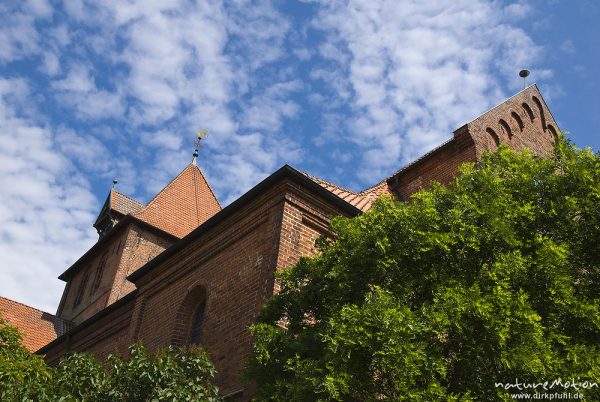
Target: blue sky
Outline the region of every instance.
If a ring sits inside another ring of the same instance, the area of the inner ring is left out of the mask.
[[[532,71],[529,82],[536,82],[562,130],[568,131],[575,144],[600,149],[599,122],[600,3],[594,1],[494,2],[479,0],[401,1],[202,1],[60,1],[32,0],[0,3],[0,166],[0,294],[52,312],[57,308],[63,284],[55,278],[97,240],[92,225],[114,177],[119,177],[118,190],[145,202],[190,162],[196,130],[208,129],[210,133],[200,154],[200,165],[223,204],[229,203],[285,163],[355,190],[375,183],[423,153],[450,138],[452,131],[523,87],[517,72],[524,66]]]

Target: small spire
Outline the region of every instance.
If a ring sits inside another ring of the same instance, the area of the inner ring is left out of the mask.
[[[201,140],[207,136],[208,132],[207,130],[202,130],[197,132],[197,140],[194,142],[195,148],[193,155],[192,165],[196,165],[197,163],[198,151],[199,151]]]
[[[118,182],[118,180],[119,179],[115,178],[112,180],[113,186],[112,184],[112,189],[114,190]]]

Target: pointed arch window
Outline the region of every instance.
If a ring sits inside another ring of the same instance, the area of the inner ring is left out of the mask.
[[[203,300],[200,305],[197,307],[195,312],[193,316],[193,320],[192,324],[190,337],[189,344],[194,345],[200,345],[202,338],[202,333],[205,310],[205,303]]]
[[[82,301],[86,286],[88,281],[89,275],[89,270],[87,270],[84,275],[80,283],[76,296],[74,300],[73,307],[74,307],[78,306],[81,302]]]
[[[170,343],[174,346],[183,346],[192,344],[197,345],[201,344],[206,320],[207,292],[205,287],[201,285],[197,285],[189,288],[187,293],[177,311],[174,321],[174,325]]]
[[[95,293],[98,289],[100,286],[107,258],[107,254],[104,254],[101,258],[96,269],[94,280],[92,284],[91,291],[91,293]]]

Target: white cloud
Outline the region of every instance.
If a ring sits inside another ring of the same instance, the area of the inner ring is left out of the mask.
[[[47,18],[51,17],[53,13],[52,8],[48,0],[26,0],[23,5],[26,11],[38,17]]]
[[[96,239],[90,224],[98,205],[86,181],[75,172],[68,158],[57,148],[52,130],[20,116],[13,104],[13,100],[28,96],[26,83],[21,80],[0,79],[0,186],[0,268],[2,276],[0,283],[0,294],[51,312],[56,309],[64,284],[55,278],[82,254]]]
[[[570,54],[575,53],[576,50],[575,47],[574,43],[570,40],[564,40],[559,47],[560,50],[566,53]]]
[[[501,4],[481,1],[452,1],[439,2],[397,1],[363,2],[324,2],[319,15],[311,25],[325,33],[327,40],[320,48],[320,54],[336,67],[314,68],[312,78],[330,83],[334,93],[333,98],[349,98],[352,116],[345,125],[350,135],[346,140],[362,147],[363,154],[359,175],[366,184],[374,182],[392,172],[403,164],[450,137],[452,131],[503,97],[502,85],[498,75],[512,78],[522,66],[530,66],[540,54],[540,50],[524,32],[511,24],[510,18],[521,17],[527,10],[525,5],[510,5],[504,9]],[[520,82],[514,78],[514,88],[519,88]]]
[[[297,48],[292,51],[293,53],[299,60],[304,61],[309,60],[312,54],[310,50],[306,48]]]
[[[286,119],[295,118],[299,110],[298,105],[287,98],[300,88],[300,83],[290,79],[283,73],[260,82],[251,75],[284,55],[283,42],[290,25],[268,2],[223,4],[219,2],[133,2],[124,4],[117,2],[105,2],[95,10],[104,31],[121,33],[122,49],[110,49],[110,60],[126,67],[127,73],[120,77],[121,99],[128,98],[128,129],[136,136],[139,128],[151,127],[150,132],[174,134],[168,137],[159,135],[144,139],[144,144],[155,148],[152,170],[164,172],[147,190],[151,192],[161,183],[175,174],[189,161],[190,143],[196,130],[207,127],[211,133],[202,161],[219,184],[214,187],[230,201],[270,173],[284,159],[298,157],[297,146],[278,132]],[[232,113],[232,103],[244,111],[237,122]],[[80,7],[76,14],[91,12],[92,8]],[[285,142],[294,153],[280,147]],[[248,100],[240,101],[241,97],[250,92]]]
[[[97,88],[97,87],[89,69],[83,65],[73,65],[65,79],[52,81],[51,86],[57,91],[55,95],[60,102],[73,108],[81,119],[94,119],[119,118],[123,116],[125,108],[121,97],[118,91],[113,92]]]
[[[3,18],[2,26],[0,28],[0,63],[5,62],[9,62],[20,59],[36,52],[39,48],[39,36],[34,24],[35,20],[34,16],[27,13],[21,10],[16,10],[10,5],[4,3],[0,5],[0,15],[10,15],[10,18]]]
[[[11,251],[0,249],[3,266],[29,266],[29,271],[11,269],[0,293],[40,306],[59,303],[56,295],[43,296],[40,282],[27,273],[40,270],[43,281],[50,283],[94,237],[91,226],[97,207],[85,181],[73,171],[74,166],[96,182],[119,177],[119,190],[144,200],[152,196],[190,161],[195,131],[207,128],[211,133],[200,152],[199,164],[226,205],[283,164],[309,158],[325,170],[346,176],[353,171],[368,185],[447,138],[455,128],[503,97],[501,77],[512,77],[522,66],[531,66],[542,51],[511,22],[524,17],[529,10],[523,2],[512,5],[464,0],[425,3],[415,1],[323,2],[318,16],[307,26],[299,26],[267,0],[223,2],[215,1],[107,0],[102,2],[70,0],[53,9],[41,0],[10,8],[0,4],[0,15],[11,15],[0,29],[0,64],[30,57],[32,67],[47,75],[50,83],[40,81],[32,92],[22,80],[0,80],[0,124],[3,146],[0,150],[0,180],[19,180],[19,185],[4,193],[0,209],[1,234],[10,240]],[[288,130],[306,116],[315,121],[308,139]],[[328,149],[319,160],[300,144]],[[308,69],[306,82],[298,78],[297,60]],[[324,41],[307,43],[315,29]],[[139,181],[140,174],[152,172],[150,180]],[[30,105],[53,104],[35,111]],[[65,243],[56,235],[65,232]],[[35,169],[35,177],[24,174]],[[522,83],[514,79],[515,89]]]
[[[99,176],[110,171],[113,165],[107,157],[111,153],[98,139],[91,135],[81,134],[69,128],[60,128],[55,131],[55,141],[58,147],[63,154],[68,156],[71,160],[84,168],[88,171],[92,171]]]
[[[60,62],[56,54],[50,51],[43,52],[43,61],[40,67],[40,71],[50,76],[54,76],[61,72],[60,66]]]
[[[95,85],[87,68],[81,65],[76,65],[71,68],[66,78],[52,82],[52,87],[57,90],[62,91],[81,92],[83,93],[95,90]]]

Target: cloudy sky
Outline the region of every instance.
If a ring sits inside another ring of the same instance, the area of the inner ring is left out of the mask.
[[[230,1],[142,0],[64,1],[33,0],[0,2],[0,258],[0,294],[54,313],[64,284],[55,278],[97,240],[92,224],[115,176],[119,178],[118,190],[145,202],[191,161],[195,131],[208,128],[210,134],[200,155],[200,164],[223,204],[229,203],[285,163],[353,189],[362,189],[376,182],[424,152],[450,138],[452,131],[523,87],[517,71],[529,67],[559,125],[579,145],[599,149],[600,92],[598,75],[600,3],[593,1],[512,2],[473,0],[423,1]]]

